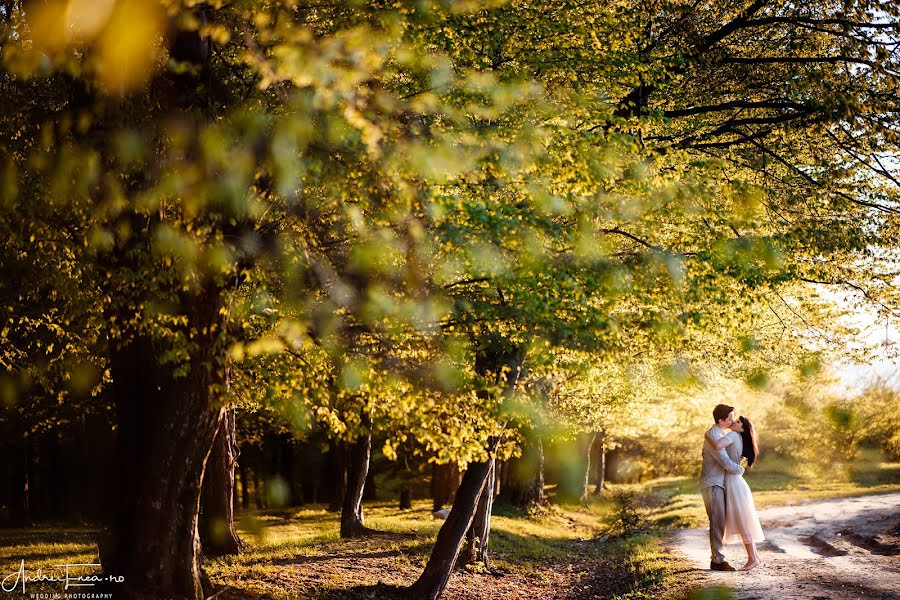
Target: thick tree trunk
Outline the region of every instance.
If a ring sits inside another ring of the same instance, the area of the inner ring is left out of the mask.
[[[205,555],[214,556],[236,554],[240,552],[242,544],[235,530],[233,501],[235,483],[234,478],[237,455],[237,447],[235,437],[235,420],[233,411],[225,410],[219,424],[204,474],[200,523],[200,532],[203,551]]]
[[[463,477],[450,512],[446,521],[439,531],[432,553],[424,570],[418,579],[408,590],[409,597],[419,600],[436,600],[445,588],[460,551],[462,540],[471,525],[475,515],[477,505],[489,475],[491,460],[486,462],[470,464]]]
[[[598,433],[598,440],[595,444],[595,451],[594,466],[596,486],[594,491],[594,495],[600,497],[603,492],[605,484],[606,458],[606,438],[604,430]]]
[[[467,540],[466,563],[481,562],[485,568],[489,568],[488,559],[488,547],[493,504],[495,498],[497,462],[495,459],[490,461],[489,472],[478,505],[475,516],[467,534]]]
[[[180,349],[189,351],[187,362],[176,365],[164,363],[160,353],[171,349],[143,332],[128,332],[132,337],[113,341],[110,363],[117,430],[117,452],[113,493],[117,494],[107,534],[100,542],[101,562],[106,573],[120,581],[110,586],[111,596],[120,599],[169,599],[204,600],[201,580],[198,517],[204,470],[223,411],[219,398],[225,388],[224,349],[221,309],[221,291],[217,283],[205,280],[197,291],[176,286],[165,291],[180,290],[180,313],[187,317]],[[177,30],[169,47],[171,59],[198,67],[173,76],[159,88],[167,96],[163,104],[187,118],[200,117],[198,109],[206,105],[205,117],[210,118],[208,96],[201,88],[208,80],[209,43],[198,28]],[[147,265],[135,260],[126,247],[116,254],[111,268],[145,270]],[[142,245],[151,237],[144,224],[136,224],[134,231],[148,234],[132,236],[126,245]],[[131,306],[115,316],[122,325],[136,318]],[[196,15],[201,25],[206,22],[205,10],[199,8]],[[143,218],[132,213],[135,222]]]
[[[365,532],[362,508],[363,493],[368,472],[371,453],[371,432],[361,436],[350,446],[347,485],[342,508],[340,524],[340,537],[345,538],[352,538]]]
[[[525,442],[523,449],[522,456],[508,461],[506,467],[506,478],[505,485],[501,487],[500,498],[503,502],[527,509],[533,506],[544,504],[544,455],[541,437],[533,436]]]
[[[486,462],[470,464],[457,491],[453,505],[447,520],[440,530],[428,563],[418,579],[409,589],[410,597],[436,600],[445,588],[459,554],[462,539],[472,525],[481,495],[486,485],[491,502],[486,508],[483,526],[485,530],[481,538],[481,545],[486,556],[490,520],[489,516],[493,498],[494,480],[488,481],[495,468],[496,453],[501,438],[492,438],[488,444],[488,458]],[[509,346],[506,341],[498,338],[489,338],[482,341],[475,359],[475,371],[486,376],[493,376],[495,384],[503,384],[505,395],[509,395],[514,391],[519,379],[524,355],[521,349]]]
[[[187,373],[175,379],[170,368],[161,366],[151,339],[140,337],[115,350],[111,358],[112,390],[117,413],[118,440],[116,489],[118,493],[108,535],[101,543],[101,562],[108,575],[124,578],[113,588],[116,598],[178,598],[202,600],[197,523],[203,473],[223,409],[214,399],[216,391],[224,389],[224,369],[220,368],[217,292],[212,288],[185,303],[191,326],[197,331],[195,351],[187,366]]]
[[[459,468],[456,462],[450,462],[442,464],[432,464],[431,492],[433,501],[433,511],[441,510],[446,504],[452,503],[456,491],[460,484],[460,475]]]

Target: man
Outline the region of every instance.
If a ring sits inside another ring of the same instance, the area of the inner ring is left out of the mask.
[[[743,474],[745,469],[730,459],[724,449],[718,451],[713,445],[715,441],[728,434],[734,423],[734,408],[720,403],[715,407],[713,414],[715,425],[705,434],[702,455],[702,465],[700,477],[700,487],[709,521],[709,533],[711,552],[711,570],[724,571],[735,571],[734,567],[727,562],[722,552],[725,524],[726,497],[725,492],[725,472]]]

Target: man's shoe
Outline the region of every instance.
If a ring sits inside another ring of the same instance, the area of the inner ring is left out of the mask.
[[[710,569],[716,571],[736,571],[736,569],[726,561],[720,563],[712,562],[710,564]]]

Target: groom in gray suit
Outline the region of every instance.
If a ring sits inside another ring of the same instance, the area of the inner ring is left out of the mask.
[[[729,433],[734,422],[734,408],[720,403],[714,408],[713,415],[715,424],[705,435],[702,453],[702,467],[700,477],[700,487],[710,525],[709,530],[711,553],[710,569],[720,571],[735,571],[734,567],[727,562],[722,552],[725,524],[726,497],[725,490],[725,472],[743,474],[744,468],[732,461],[724,450],[717,450],[712,443]]]

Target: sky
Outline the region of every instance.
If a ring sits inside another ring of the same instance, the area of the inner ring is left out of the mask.
[[[853,326],[859,330],[853,341],[864,345],[870,349],[872,358],[867,364],[859,364],[846,360],[840,360],[829,366],[836,379],[833,386],[835,392],[852,396],[861,392],[868,386],[881,380],[895,389],[900,390],[900,361],[897,356],[900,351],[900,332],[897,327],[898,323],[878,316],[875,311],[855,306],[853,299],[849,294],[833,291],[829,294],[838,306],[849,311],[848,315],[843,318],[846,324]]]

